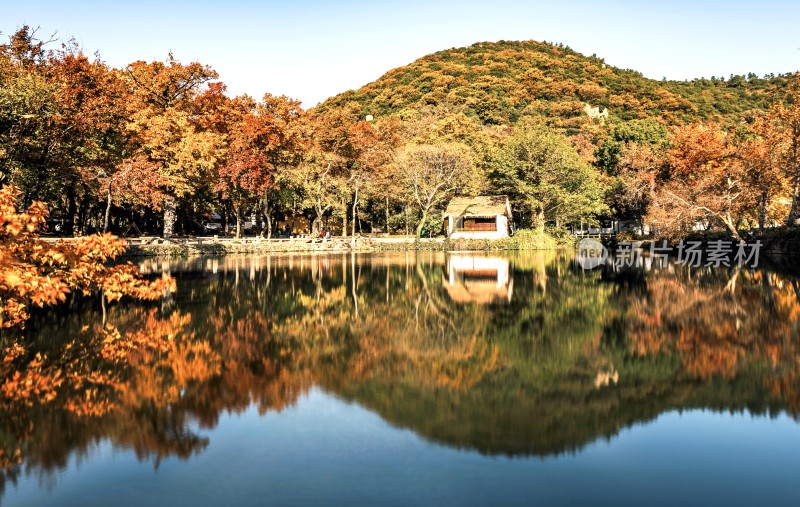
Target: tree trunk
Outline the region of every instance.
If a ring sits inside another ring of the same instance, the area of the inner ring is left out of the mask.
[[[798,225],[800,222],[800,175],[796,175],[794,179],[791,209],[789,215],[787,219],[787,225]]]
[[[389,199],[388,192],[385,198],[385,233],[389,235],[389,220],[390,216],[389,211]]]
[[[242,223],[241,216],[241,206],[238,202],[234,207],[236,220],[236,238],[241,238],[241,221]]]
[[[800,221],[800,160],[798,160],[800,149],[800,133],[795,125],[792,134],[792,144],[791,163],[793,167],[793,186],[791,210],[787,219],[787,225],[797,225]]]
[[[760,230],[762,231],[765,229],[768,211],[768,192],[762,192],[758,204],[758,225]]]
[[[343,214],[342,221],[342,237],[347,237],[347,210],[346,201],[343,197],[342,200],[342,210]]]
[[[267,239],[271,239],[272,227],[272,217],[271,212],[272,212],[269,199],[269,191],[265,189],[264,196],[264,214],[266,225],[267,232],[266,235]]]
[[[741,238],[735,225],[730,214],[727,213],[721,217],[723,223],[729,231],[734,239],[737,241],[741,241]]]
[[[427,208],[422,210],[422,216],[416,230],[416,238],[419,240],[421,237],[422,231],[426,222],[428,214],[428,210]]]
[[[355,241],[356,224],[357,216],[357,206],[358,202],[359,186],[357,181],[355,187],[354,199],[353,203],[352,212],[352,242],[354,245]]]
[[[112,185],[109,181],[107,192],[107,201],[105,213],[104,218],[103,233],[108,232],[109,225],[110,211],[112,203]]]
[[[545,221],[544,211],[542,207],[540,205],[534,209],[532,216],[532,228],[540,231],[544,229]]]
[[[90,207],[89,203],[88,192],[84,191],[84,195],[78,207],[78,211],[75,229],[74,233],[78,236],[83,236],[87,228],[87,224],[89,216],[88,212]]]
[[[67,213],[64,222],[63,234],[66,236],[73,236],[75,229],[75,222],[77,214],[77,205],[76,201],[75,190],[73,186],[69,186],[66,190],[67,198]]]
[[[176,216],[176,204],[173,198],[168,198],[165,202],[163,215],[164,219],[163,228],[163,238],[168,239],[173,235]]]
[[[193,234],[195,233],[196,229],[196,225],[199,223],[197,215],[197,204],[194,202],[189,210],[189,214],[186,218],[184,222],[184,230]]]

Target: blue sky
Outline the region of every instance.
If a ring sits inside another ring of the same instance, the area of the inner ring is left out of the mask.
[[[41,27],[42,36],[57,31],[60,37],[74,37],[87,53],[99,52],[110,65],[123,66],[134,60],[164,59],[170,50],[182,61],[200,60],[216,69],[232,94],[247,93],[258,98],[266,92],[299,98],[307,108],[332,95],[365,85],[388,71],[434,51],[485,41],[534,39],[561,42],[587,55],[596,54],[612,65],[638,70],[650,78],[686,79],[753,72],[757,74],[793,72],[800,69],[800,32],[795,28],[800,15],[800,2],[765,0],[761,2],[684,0],[670,2],[598,1],[550,2],[498,0],[448,2],[442,1],[268,1],[220,0],[120,2],[0,0],[0,29],[4,38],[22,24]]]

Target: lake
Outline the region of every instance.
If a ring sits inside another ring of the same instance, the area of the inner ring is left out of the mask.
[[[259,505],[800,505],[800,278],[772,269],[662,267],[582,270],[570,252],[409,252],[377,254],[253,256],[140,261],[142,270],[154,277],[166,272],[177,279],[178,292],[156,303],[105,304],[97,299],[75,298],[61,308],[36,314],[24,336],[41,355],[40,376],[30,377],[44,403],[24,400],[6,404],[0,416],[0,506]]]

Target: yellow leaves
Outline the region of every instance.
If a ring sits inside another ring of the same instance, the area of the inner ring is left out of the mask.
[[[221,373],[222,359],[219,354],[213,351],[209,343],[205,341],[193,342],[177,343],[173,342],[166,365],[171,369],[177,383],[182,386],[192,382],[198,382],[205,381]]]
[[[222,138],[214,132],[202,130],[192,118],[192,114],[187,101],[191,97],[187,96],[175,102],[164,104],[154,104],[147,98],[134,109],[127,127],[139,139],[140,153],[135,157],[146,159],[147,164],[140,164],[140,170],[153,174],[149,177],[150,183],[176,197],[193,194],[195,190],[211,177],[211,172],[217,160]],[[140,76],[150,80],[153,76]],[[191,94],[193,90],[187,89],[186,93]]]
[[[13,237],[36,237],[35,231],[44,224],[48,215],[44,203],[37,201],[33,202],[24,213],[17,213],[17,202],[20,196],[20,191],[11,185],[0,188],[0,237],[6,236]]]
[[[166,337],[182,336],[182,330],[190,321],[190,315],[172,314],[169,319],[159,318],[154,310],[143,311],[135,311],[124,332],[113,326],[83,326],[75,339],[53,350],[47,355],[37,353],[31,357],[22,344],[17,342],[0,351],[0,410],[23,410],[37,404],[58,403],[61,408],[81,417],[98,417],[120,408],[120,395],[142,388],[147,384],[136,381],[168,372],[171,378],[181,377],[184,386],[187,381],[204,379],[218,372],[220,361],[212,358],[215,354],[207,344],[194,342],[191,335],[185,337],[187,341],[171,342]],[[142,397],[138,395],[126,399],[140,403]],[[210,370],[204,365],[215,365]]]

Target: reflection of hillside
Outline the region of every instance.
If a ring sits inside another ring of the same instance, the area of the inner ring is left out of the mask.
[[[716,410],[748,410],[758,413],[773,412],[781,409],[780,401],[763,402],[770,395],[762,386],[749,383],[717,384],[699,386],[689,381],[668,387],[658,382],[619,386],[611,389],[596,390],[588,376],[574,381],[571,385],[551,386],[536,389],[522,385],[512,389],[498,386],[505,378],[479,385],[467,392],[452,392],[440,389],[422,389],[407,384],[391,385],[381,383],[350,386],[345,395],[376,412],[392,424],[410,429],[433,442],[492,455],[524,456],[528,455],[545,456],[577,451],[600,438],[611,438],[621,430],[634,424],[646,422],[671,409],[706,408]],[[560,378],[562,384],[570,379]]]
[[[501,305],[465,304],[451,296],[444,254],[407,254],[360,257],[347,255],[209,259],[183,273],[167,265],[178,278],[178,294],[159,308],[134,305],[110,306],[106,328],[91,300],[66,315],[53,311],[26,332],[42,358],[20,357],[4,363],[0,455],[10,478],[19,470],[15,463],[46,470],[62,467],[71,453],[83,451],[102,437],[156,462],[164,456],[190,457],[208,445],[201,429],[214,427],[223,411],[242,411],[255,402],[262,413],[290,406],[314,384],[363,405],[390,421],[436,442],[488,453],[545,455],[576,450],[600,437],[610,437],[628,425],[656,417],[665,410],[702,407],[718,410],[800,411],[797,383],[799,298],[797,281],[766,272],[662,271],[617,280],[614,273],[575,271],[569,258],[551,253],[515,253],[492,274],[493,286],[513,283],[513,297]],[[36,396],[25,397],[14,369],[35,380]],[[76,359],[88,354],[98,359],[90,365]]]

